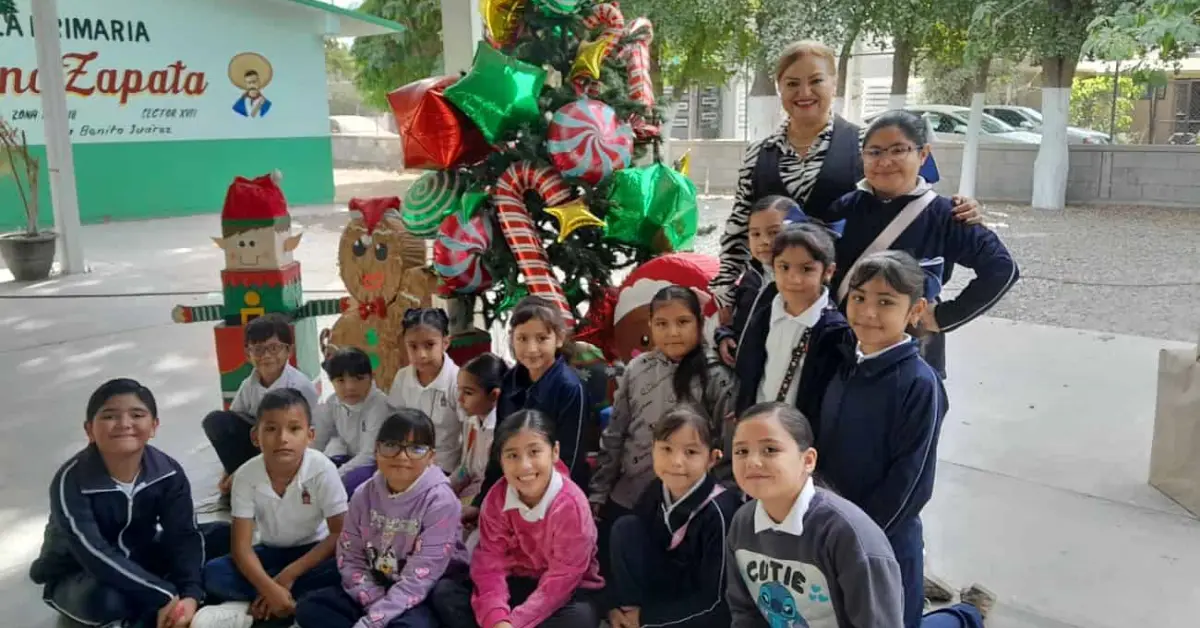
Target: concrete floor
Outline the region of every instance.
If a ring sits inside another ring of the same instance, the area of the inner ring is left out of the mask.
[[[959,585],[982,581],[1002,598],[990,628],[1126,628],[1133,625],[1192,628],[1200,611],[1200,523],[1145,483],[1154,408],[1157,350],[1185,345],[1168,341],[1052,327],[992,318],[978,321],[953,335],[949,351],[951,409],[943,432],[935,497],[925,514],[930,563],[940,575]],[[210,325],[174,325],[169,317],[172,304],[207,301],[203,293],[217,289],[221,257],[207,237],[217,232],[216,218],[210,216],[87,227],[84,242],[94,273],[27,286],[0,282],[0,390],[8,410],[0,421],[0,613],[5,627],[44,628],[55,624],[25,573],[39,546],[47,509],[47,485],[58,464],[83,444],[82,417],[86,396],[105,378],[128,375],[142,380],[158,394],[162,421],[155,444],[181,460],[201,496],[211,490],[218,470],[198,422],[219,398]],[[298,252],[307,290],[339,290],[333,251],[345,216],[329,208],[306,208],[293,212],[305,235]],[[114,296],[121,294],[174,292],[198,295]]]

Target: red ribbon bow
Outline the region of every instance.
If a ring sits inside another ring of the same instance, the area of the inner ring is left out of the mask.
[[[386,318],[387,306],[386,301],[381,297],[377,297],[369,301],[359,303],[358,308],[358,313],[363,320],[368,319],[373,313],[381,318]]]

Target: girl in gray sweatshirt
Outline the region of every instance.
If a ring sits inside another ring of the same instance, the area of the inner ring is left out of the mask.
[[[752,406],[739,418],[732,442],[733,472],[739,487],[751,498],[734,516],[728,537],[727,584],[726,594],[734,628],[898,628],[903,625],[902,583],[899,567],[886,537],[875,522],[854,504],[831,492],[814,486],[812,475],[817,459],[811,427],[801,413],[789,404],[771,402]],[[977,585],[962,594],[965,603],[927,617],[923,628],[950,626],[956,628],[982,628],[983,616],[995,600],[993,595]]]

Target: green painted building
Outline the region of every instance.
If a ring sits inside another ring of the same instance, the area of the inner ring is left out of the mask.
[[[257,176],[278,168],[284,175],[282,187],[292,205],[330,203],[334,192],[323,39],[399,32],[401,25],[314,0],[58,0],[60,33],[80,211],[82,223],[175,216],[219,211],[227,187],[235,176]],[[34,42],[28,0],[16,0],[17,15],[0,19],[0,115],[26,134],[34,153],[43,160],[40,190],[43,223],[53,222],[44,157],[40,91]],[[24,224],[20,201],[10,179],[0,180],[0,231]]]

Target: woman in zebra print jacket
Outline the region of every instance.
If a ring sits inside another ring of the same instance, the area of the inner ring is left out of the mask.
[[[776,64],[776,79],[781,102],[789,118],[775,133],[750,145],[741,166],[734,205],[721,240],[720,271],[711,284],[712,292],[723,309],[722,324],[729,324],[734,288],[750,259],[747,232],[750,206],[759,198],[775,194],[787,196],[795,200],[809,218],[831,227],[841,218],[829,214],[829,206],[844,194],[852,192],[863,177],[861,150],[863,129],[830,112],[837,83],[836,57],[829,47],[816,42],[806,41],[791,44],[782,53]],[[975,200],[955,197],[955,216],[971,224],[983,222]]]

